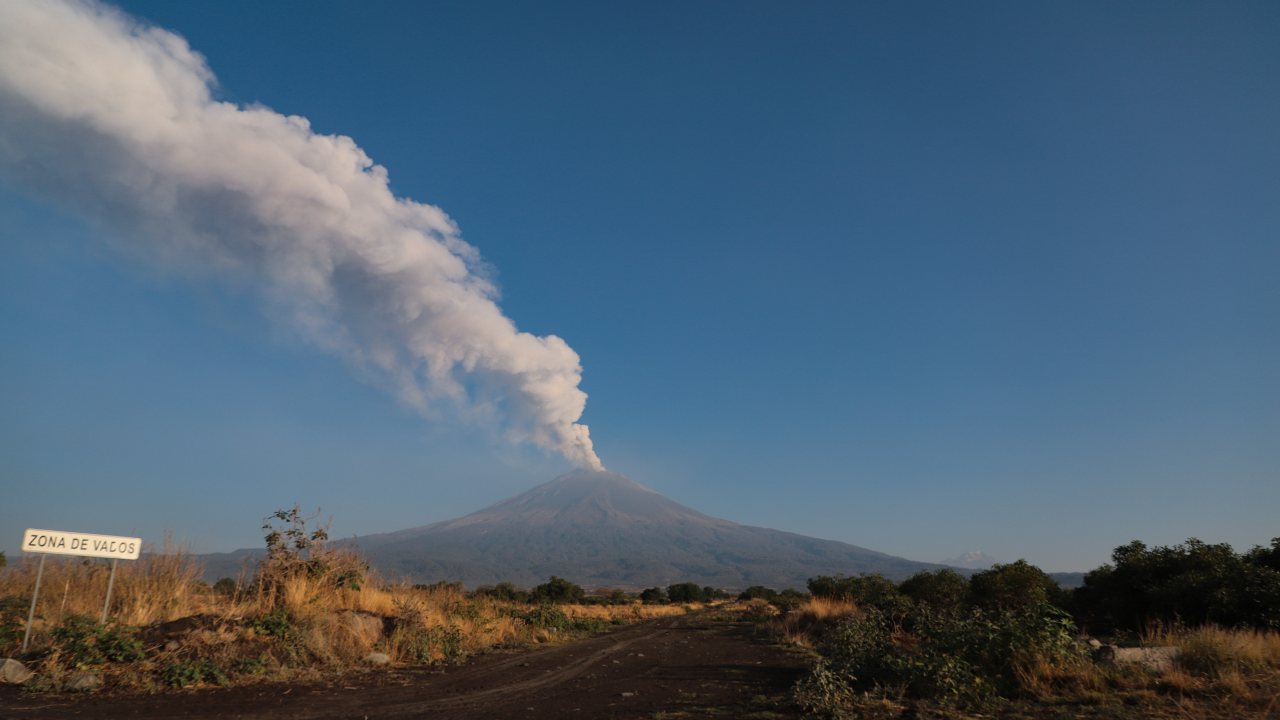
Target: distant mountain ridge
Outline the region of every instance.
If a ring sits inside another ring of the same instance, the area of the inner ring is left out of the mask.
[[[921,570],[939,569],[944,565],[917,562],[849,544],[764,528],[747,526],[699,513],[623,476],[609,472],[575,471],[469,515],[415,528],[349,539],[384,576],[416,582],[461,581],[469,587],[506,581],[529,587],[553,575],[564,577],[589,588],[606,586],[633,589],[686,581],[738,590],[752,585],[804,588],[808,579],[817,575],[877,573],[899,580]],[[208,575],[231,574],[253,555],[246,550],[220,556],[207,556]]]

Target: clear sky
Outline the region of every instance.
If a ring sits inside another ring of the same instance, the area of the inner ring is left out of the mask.
[[[1167,545],[1192,536],[1245,548],[1280,535],[1280,3],[1268,2],[491,3],[177,2],[135,0],[122,8],[186,39],[217,78],[215,99],[307,118],[315,134],[348,136],[387,172],[394,195],[442,208],[486,261],[502,310],[523,332],[561,337],[579,355],[594,448],[608,467],[709,514],[935,562],[976,548],[1005,561],[1023,557],[1049,570],[1088,570],[1130,539]],[[199,552],[260,545],[261,518],[294,502],[332,517],[335,536],[396,530],[463,514],[552,478],[572,465],[545,444],[507,441],[506,402],[477,413],[429,401],[426,416],[344,356],[300,335],[256,283],[154,264],[126,238],[9,170],[0,202],[0,547],[14,557],[25,526],[161,538],[167,530]],[[0,121],[0,144],[26,141]],[[87,173],[113,160],[84,155]]]

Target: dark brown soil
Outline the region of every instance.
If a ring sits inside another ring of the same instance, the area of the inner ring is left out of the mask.
[[[28,693],[10,687],[0,688],[0,718],[6,720],[85,718],[268,718],[284,720],[355,718],[525,719],[670,718],[797,718],[802,715],[788,700],[790,688],[810,662],[803,653],[774,645],[755,635],[753,625],[706,613],[642,623],[567,645],[483,655],[461,665],[444,669],[411,668],[350,674],[328,684],[274,684],[180,692],[150,696],[77,695]]]

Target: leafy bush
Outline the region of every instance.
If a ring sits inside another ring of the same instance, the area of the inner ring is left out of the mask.
[[[652,587],[642,591],[640,595],[641,601],[645,604],[662,604],[668,602],[666,591],[659,587]]]
[[[293,631],[293,626],[288,612],[282,609],[278,609],[249,620],[249,625],[258,635],[282,640],[288,638]]]
[[[916,606],[897,623],[882,609],[871,607],[837,625],[820,643],[822,658],[812,672],[797,686],[797,699],[811,712],[840,714],[842,705],[861,695],[930,699],[945,705],[980,708],[996,696],[1017,696],[1024,671],[1040,662],[1063,663],[1083,661],[1083,650],[1074,639],[1074,624],[1065,612],[1046,605],[1039,614],[1002,611],[991,613],[976,610],[971,613],[940,612],[927,605]]]
[[[287,580],[303,576],[318,581],[317,586],[329,589],[358,591],[365,582],[369,567],[359,556],[350,551],[328,548],[328,527],[324,524],[309,530],[308,523],[314,516],[304,516],[298,505],[290,509],[276,511],[264,519],[263,529],[267,555],[258,567],[257,580],[262,595],[278,600],[284,596],[279,591]]]
[[[878,574],[871,574],[854,577],[838,576],[819,576],[809,580],[808,587],[812,597],[827,598],[853,601],[860,606],[876,608],[893,618],[900,618],[909,612],[912,604],[910,598],[902,594],[893,582]]]
[[[29,607],[29,600],[18,596],[0,597],[0,654],[4,653],[6,647],[19,642],[23,635],[26,618],[26,613]]]
[[[564,612],[549,603],[543,603],[520,616],[531,626],[554,631],[563,631],[571,628],[571,622]]]
[[[747,588],[738,595],[738,600],[745,601],[759,598],[771,602],[777,599],[779,595],[777,591],[771,588],[759,585],[755,585]]]
[[[991,569],[975,573],[968,582],[970,603],[987,612],[1037,613],[1050,604],[1061,606],[1065,603],[1065,595],[1054,580],[1037,567],[1021,559],[1013,563],[994,565]]]
[[[926,604],[941,612],[958,612],[965,606],[969,589],[969,580],[953,570],[942,569],[935,571],[921,571],[899,584],[899,591],[918,604]]]
[[[536,586],[530,594],[530,600],[541,603],[553,603],[562,604],[581,603],[585,596],[585,591],[578,585],[562,578],[553,575],[546,583]]]
[[[76,668],[102,664],[106,662],[132,662],[145,659],[144,645],[128,631],[120,627],[103,625],[88,616],[70,615],[51,632],[54,644]]]
[[[476,589],[474,593],[476,596],[493,598],[493,599],[511,602],[526,602],[529,598],[529,592],[516,587],[512,582],[502,582],[492,586],[482,586]]]
[[[669,585],[667,589],[667,596],[670,602],[675,603],[682,603],[701,602],[706,599],[703,588],[692,582],[687,582]]]
[[[167,665],[160,671],[160,678],[165,684],[180,688],[206,682],[222,685],[229,683],[227,675],[214,663],[206,658],[196,660],[185,660]]]

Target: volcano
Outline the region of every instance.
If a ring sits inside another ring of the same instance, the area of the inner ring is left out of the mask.
[[[740,589],[754,585],[803,588],[809,578],[818,575],[879,573],[896,580],[939,565],[916,562],[848,544],[764,528],[747,526],[702,514],[619,474],[578,470],[464,517],[391,533],[366,536],[351,541],[384,576],[417,582],[460,581],[470,587],[506,581],[529,587],[557,574],[589,588],[606,586],[632,589],[687,581],[729,589]]]

